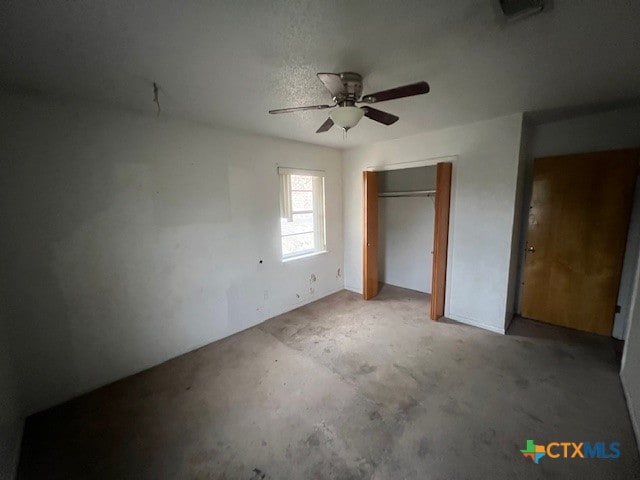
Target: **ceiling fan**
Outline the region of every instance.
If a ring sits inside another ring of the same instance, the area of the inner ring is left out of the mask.
[[[318,129],[316,133],[326,132],[335,124],[347,131],[357,125],[363,116],[388,126],[399,120],[398,116],[365,105],[359,108],[356,104],[369,104],[428,93],[430,89],[428,83],[424,81],[407,85],[362,96],[362,76],[353,72],[343,72],[341,73],[318,73],[317,76],[331,94],[334,104],[330,105],[326,104],[270,110],[269,114],[276,114],[300,111],[336,108],[330,112],[329,117]]]

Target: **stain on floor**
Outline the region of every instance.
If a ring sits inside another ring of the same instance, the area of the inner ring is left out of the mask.
[[[536,479],[540,478],[599,479],[640,478],[640,461],[618,375],[617,343],[610,339],[517,319],[506,337],[448,320],[428,321],[429,295],[384,285],[379,296],[367,303],[351,291],[338,293],[27,419],[18,479],[270,479]],[[621,442],[621,457],[616,460],[543,458],[538,466],[520,454],[528,438],[540,443],[555,441]]]

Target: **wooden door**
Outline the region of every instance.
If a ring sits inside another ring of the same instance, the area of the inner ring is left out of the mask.
[[[521,314],[526,317],[563,326],[605,335],[611,335],[635,184],[638,172],[639,150],[589,153],[538,159],[534,162],[533,189],[529,215],[521,306]]]
[[[378,293],[378,199],[377,172],[363,171],[364,190],[363,239],[363,296],[365,300],[375,297]]]
[[[448,162],[437,163],[434,232],[433,264],[432,269],[432,287],[430,313],[430,318],[435,321],[444,315],[445,292],[446,286],[446,276],[448,241],[452,164]]]

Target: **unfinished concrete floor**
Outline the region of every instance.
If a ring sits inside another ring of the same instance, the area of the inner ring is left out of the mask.
[[[387,286],[375,300],[367,302],[346,290],[89,394],[27,420],[19,472],[20,479],[363,479],[640,479],[640,462],[618,375],[619,368],[613,340],[522,320],[516,321],[507,337],[448,321],[435,323],[427,320],[428,295]],[[541,459],[539,466],[520,454],[528,438],[544,444],[553,441],[621,442],[620,459]]]

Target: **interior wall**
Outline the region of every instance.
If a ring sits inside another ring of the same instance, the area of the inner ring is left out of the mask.
[[[621,274],[621,280],[617,303],[620,307],[620,312],[615,315],[613,330],[613,337],[620,339],[626,339],[627,325],[629,322],[634,283],[634,279],[635,271],[638,265],[640,245],[640,175],[636,181],[633,204],[628,233],[623,266]]]
[[[379,243],[378,247],[379,259],[379,280],[384,283],[431,294],[432,259],[435,209],[433,197],[379,197]],[[401,192],[436,190],[436,166],[424,166],[420,167],[382,171],[378,173],[378,193]]]
[[[379,192],[405,192],[427,190],[432,190],[436,188],[436,180],[437,170],[435,166],[423,166],[422,167],[395,169],[382,171],[378,173],[378,188]]]
[[[25,401],[26,414],[40,410],[254,325],[273,316],[343,288],[341,153],[336,150],[220,129],[165,117],[118,110],[105,106],[18,96],[0,96],[3,157],[0,181],[0,216],[5,220],[0,243],[0,263],[9,281],[3,298],[10,320],[10,341],[22,347],[15,360],[20,366],[19,382]],[[327,254],[281,263],[277,165],[326,170]]]
[[[517,114],[463,126],[428,132],[399,139],[348,149],[344,153],[343,168],[344,195],[345,287],[362,293],[362,171],[368,168],[441,157],[456,156],[453,166],[451,218],[450,222],[445,315],[450,318],[499,332],[504,332],[506,323],[510,265],[512,257],[514,226],[522,121],[522,114]]]
[[[528,209],[531,195],[534,159],[550,156],[589,152],[631,148],[640,148],[640,107],[634,107],[552,121],[542,122],[538,119],[532,118],[533,123],[526,161],[525,203],[523,201],[521,226],[523,234],[520,240],[520,266],[524,261],[524,248],[526,240]],[[640,236],[640,197],[637,190],[636,194],[628,236],[618,301],[622,311],[615,316],[613,331],[613,336],[622,339],[626,330],[626,324],[629,313],[634,274],[638,258],[638,247]],[[518,289],[518,307],[521,289]]]
[[[526,234],[526,228],[524,231],[521,225],[526,225],[525,221],[528,220],[528,209],[524,208],[526,188],[527,160],[533,133],[531,123],[525,118],[523,118],[520,142],[520,149],[518,159],[518,173],[516,183],[516,195],[514,209],[514,218],[513,223],[514,227],[512,235],[512,246],[510,264],[508,288],[506,307],[506,325],[505,329],[508,329],[510,323],[518,311],[518,293],[520,289],[519,285],[522,266],[521,261],[524,244],[522,239]]]
[[[629,308],[629,319],[627,329],[620,376],[624,389],[627,400],[627,404],[638,444],[640,450],[640,264],[637,264],[633,277],[633,283],[630,303]],[[637,249],[635,254],[640,255],[640,249]]]
[[[434,209],[433,198],[421,197],[381,197],[378,202],[379,220],[379,280],[384,283],[431,294],[432,257],[435,213]]]
[[[5,312],[0,307],[0,480],[9,480],[15,478],[23,423],[21,405],[16,376],[16,365],[11,353],[11,344],[8,334]]]

